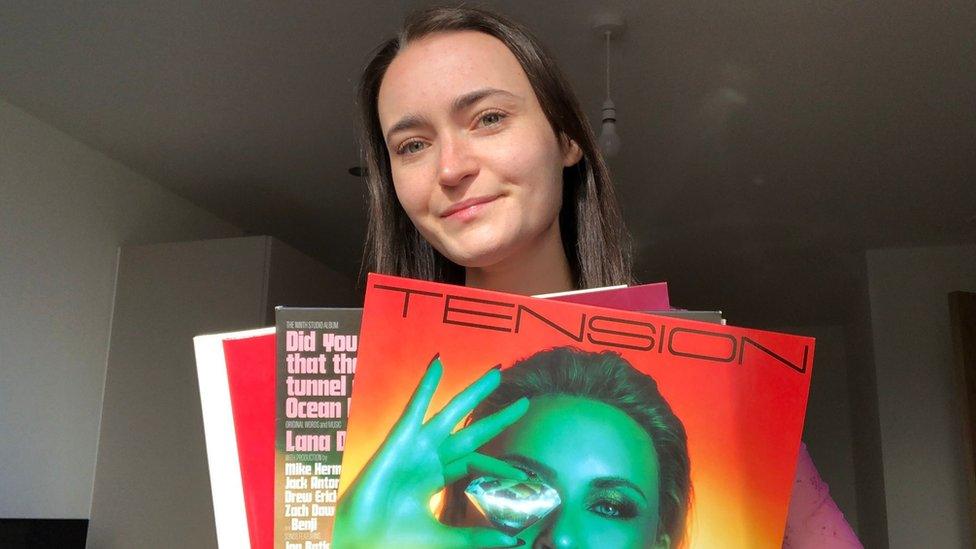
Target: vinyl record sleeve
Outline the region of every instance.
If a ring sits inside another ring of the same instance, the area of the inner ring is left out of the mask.
[[[281,549],[330,546],[350,392],[355,371],[362,309],[348,308],[304,308],[280,307],[276,310],[276,381],[274,467],[274,549]]]
[[[194,341],[218,547],[238,549],[271,547],[273,529],[273,501],[275,338],[273,327],[252,330],[196,336]]]
[[[685,547],[772,548],[781,546],[803,424],[814,355],[813,338],[547,300],[373,274],[368,280],[355,385],[355,398],[350,410],[340,485],[340,497],[375,453],[402,412],[433,356],[440,355],[444,373],[428,412],[428,417],[491,367],[501,363],[503,371],[517,361],[549,349],[568,346],[587,353],[611,351],[654,380],[686,431],[693,492],[686,526]]]

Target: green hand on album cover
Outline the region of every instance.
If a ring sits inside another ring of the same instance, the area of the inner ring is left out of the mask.
[[[528,409],[528,399],[522,398],[493,414],[452,434],[454,427],[499,386],[501,375],[498,369],[492,369],[455,397],[438,413],[424,424],[424,418],[443,371],[439,357],[434,357],[402,415],[380,448],[342,498],[337,509],[332,547],[343,549],[372,547],[433,548],[464,547],[505,547],[519,544],[518,539],[490,528],[459,528],[445,525],[434,516],[429,505],[430,499],[447,485],[470,473],[524,480],[528,477],[521,469],[502,461],[475,451],[522,417]]]

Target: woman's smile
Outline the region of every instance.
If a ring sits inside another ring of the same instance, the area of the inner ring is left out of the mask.
[[[448,207],[441,215],[441,219],[447,219],[457,221],[466,222],[471,221],[477,218],[503,195],[495,194],[468,199],[457,202]]]

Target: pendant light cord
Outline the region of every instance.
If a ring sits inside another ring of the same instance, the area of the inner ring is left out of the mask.
[[[608,100],[610,97],[610,43],[611,31],[605,31],[606,45],[606,96]]]

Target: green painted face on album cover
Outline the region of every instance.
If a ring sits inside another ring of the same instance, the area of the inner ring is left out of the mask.
[[[659,512],[659,464],[651,438],[633,419],[617,408],[591,399],[562,395],[545,395],[531,399],[528,413],[482,449],[485,453],[498,457],[526,471],[532,480],[551,486],[558,492],[561,503],[558,508],[543,519],[517,534],[528,546],[539,543],[557,546],[625,548],[668,547],[668,536],[658,536]]]

